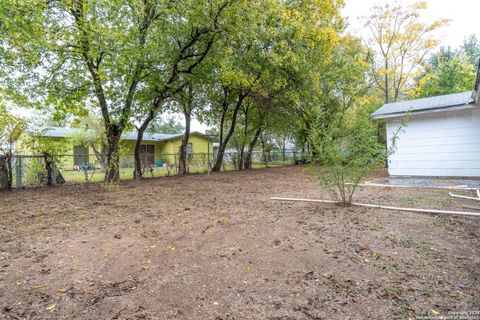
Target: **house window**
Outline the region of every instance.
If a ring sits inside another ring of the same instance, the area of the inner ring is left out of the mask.
[[[88,146],[74,146],[73,149],[74,161],[74,165],[77,166],[83,165],[89,163],[89,153]]]
[[[154,158],[154,145],[150,145],[146,144],[148,145],[141,145],[140,148],[140,152],[141,160],[145,166],[153,163],[155,161]]]
[[[192,156],[193,154],[193,148],[192,143],[188,143],[187,146],[186,151],[187,155]]]

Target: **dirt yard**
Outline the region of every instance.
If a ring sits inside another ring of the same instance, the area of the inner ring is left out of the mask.
[[[480,218],[464,218],[358,208],[345,208],[325,204],[277,202],[270,200],[270,196],[327,198],[301,166],[250,171],[153,179],[141,182],[122,182],[118,188],[107,189],[99,184],[65,186],[53,189],[41,188],[0,193],[0,319],[402,319],[479,311],[480,307]],[[355,200],[373,203],[415,207],[465,210],[461,204],[475,205],[468,200],[452,200],[446,190],[383,188],[361,188]]]

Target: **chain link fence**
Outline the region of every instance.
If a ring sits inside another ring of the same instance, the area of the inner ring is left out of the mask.
[[[67,183],[100,182],[104,180],[105,167],[100,158],[93,154],[83,155],[15,155],[10,158],[12,174],[12,187],[17,188],[47,185],[56,185]],[[153,156],[142,158],[143,170],[143,177],[148,178],[176,175],[178,173],[179,159],[179,154],[156,154]],[[252,157],[252,169],[258,168],[289,165],[295,163],[299,154],[295,152],[253,152]],[[203,153],[187,154],[187,173],[204,173],[212,169],[215,163],[216,155]],[[120,180],[133,179],[134,163],[134,155],[121,155],[119,163]],[[228,152],[224,154],[221,170],[226,171],[239,170],[241,155],[236,152]]]

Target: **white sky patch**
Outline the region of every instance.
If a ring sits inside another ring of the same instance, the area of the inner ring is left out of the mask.
[[[196,119],[192,117],[191,120],[191,132],[197,131],[198,132],[205,133],[205,131],[210,128],[209,127],[201,123]],[[175,114],[166,112],[162,116],[163,119],[166,120],[171,117],[172,117],[176,120],[174,121],[181,123],[184,127],[185,125],[185,119],[183,115],[184,114]]]

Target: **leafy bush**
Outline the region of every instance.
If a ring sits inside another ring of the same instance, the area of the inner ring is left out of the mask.
[[[340,117],[326,126],[318,123],[311,132],[310,139],[313,151],[312,159],[314,163],[313,172],[320,182],[328,191],[333,198],[341,204],[347,206],[351,204],[357,186],[368,172],[385,164],[389,153],[394,152],[396,138],[404,125],[395,133],[389,150],[379,142],[376,124],[369,119],[370,110],[362,109],[346,117]],[[316,120],[321,121],[322,116]]]
[[[25,164],[24,165],[24,185],[47,185],[47,175],[48,173],[46,169],[44,159],[40,157],[36,158],[28,158],[24,159]]]

